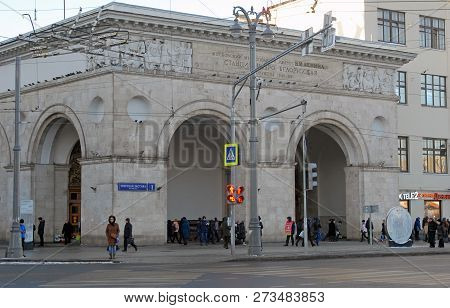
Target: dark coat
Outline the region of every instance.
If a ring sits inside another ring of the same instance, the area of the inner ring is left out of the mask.
[[[124,231],[124,238],[131,238],[133,237],[132,230],[132,224],[128,222],[125,224]]]
[[[329,224],[329,230],[328,232],[329,236],[336,236],[336,226],[334,222],[335,221],[331,221]]]
[[[69,223],[65,223],[63,226],[62,232],[64,236],[64,237],[68,237],[72,235],[73,229],[71,224]]]
[[[184,239],[189,239],[190,235],[190,225],[188,220],[186,219],[182,219],[181,222],[181,233]]]
[[[44,233],[45,224],[45,220],[41,220],[39,223],[38,228],[38,235],[43,235]]]
[[[431,232],[436,232],[437,230],[438,225],[437,224],[433,219],[428,225],[428,231]]]
[[[227,221],[225,220],[223,220],[221,226],[221,228],[222,234],[224,238],[226,237],[230,237],[231,235],[230,228],[227,224]]]

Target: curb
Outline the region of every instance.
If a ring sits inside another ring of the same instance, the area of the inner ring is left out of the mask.
[[[69,264],[76,263],[81,264],[79,263],[86,264],[100,264],[98,263],[107,264],[118,264],[123,263],[122,261],[106,259],[64,259],[66,260],[60,259],[51,259],[47,260],[33,259],[20,259],[2,258],[1,260],[0,258],[0,263],[25,263],[23,264],[29,263],[54,264],[52,263]]]
[[[384,257],[407,256],[414,256],[437,255],[449,255],[450,251],[425,251],[421,252],[401,252],[397,253],[389,252],[374,252],[347,254],[314,254],[308,255],[286,256],[274,256],[248,257],[250,256],[243,257],[239,257],[232,259],[223,261],[226,262],[244,262],[248,261],[257,262],[265,262],[284,261],[307,260],[314,260],[337,259],[364,258]]]

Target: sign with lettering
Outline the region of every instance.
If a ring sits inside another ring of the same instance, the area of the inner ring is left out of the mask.
[[[148,191],[152,192],[156,191],[156,184],[154,183],[118,183],[118,190],[121,191]]]
[[[414,192],[400,193],[399,196],[399,200],[415,200],[422,199],[441,200],[450,200],[450,194],[442,194],[434,192],[429,193],[425,192],[421,193],[422,192]]]

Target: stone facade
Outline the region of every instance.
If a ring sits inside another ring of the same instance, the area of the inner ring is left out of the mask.
[[[178,14],[169,19],[167,12],[111,3],[102,15],[99,24],[113,22],[130,31],[130,42],[113,51],[105,51],[103,56],[87,56],[84,63],[86,71],[23,88],[21,109],[24,116],[21,128],[22,198],[35,200],[35,217],[43,216],[47,223],[46,241],[50,241],[59,233],[68,214],[68,177],[70,154],[78,141],[81,148],[81,234],[83,244],[103,244],[107,216],[115,214],[122,226],[126,216],[132,218],[136,241],[142,244],[165,243],[169,194],[196,194],[209,187],[199,187],[199,191],[170,191],[172,182],[182,180],[168,178],[169,149],[176,133],[190,119],[213,119],[221,123],[217,129],[227,141],[232,81],[248,71],[248,49],[245,38],[233,42],[229,34],[227,21],[213,21],[206,25],[196,24],[190,15]],[[293,105],[303,98],[309,102],[303,122],[298,116],[300,112],[294,109],[267,121],[261,121],[259,129],[258,208],[264,222],[264,241],[273,241],[283,238],[283,225],[286,216],[295,216],[296,181],[295,174],[298,145],[305,130],[319,127],[338,144],[345,157],[345,166],[341,167],[345,186],[345,227],[348,238],[358,238],[363,205],[379,204],[382,210],[374,219],[377,224],[390,207],[398,202],[396,141],[383,136],[395,131],[397,118],[394,92],[387,79],[375,84],[362,83],[362,90],[349,73],[349,68],[361,68],[375,78],[392,75],[397,68],[412,59],[414,55],[386,49],[372,48],[359,41],[340,39],[333,51],[304,57],[294,53],[273,64],[258,75],[262,84],[257,108],[258,116]],[[8,238],[11,213],[12,171],[12,149],[14,142],[14,124],[11,112],[1,112],[0,120],[0,241]],[[238,171],[239,182],[249,188],[247,161],[249,99],[248,90],[243,90],[237,101],[238,139],[242,149],[242,163]],[[279,35],[273,43],[258,42],[258,63],[262,63],[280,52],[296,40],[296,33]],[[118,190],[118,183],[151,183],[156,183],[156,192],[131,192]],[[0,46],[0,60],[5,69],[11,59],[10,52],[21,46],[19,41]],[[7,110],[13,108],[14,95],[6,91],[0,94],[0,109]],[[223,195],[215,201],[205,200],[204,206],[214,202],[218,215],[227,214]],[[237,219],[249,223],[249,203],[237,209]],[[216,165],[213,170],[220,170],[218,181],[210,189],[220,187],[227,181],[227,171]],[[221,153],[223,145],[211,143],[212,153]],[[316,200],[319,204],[323,194],[333,193],[318,190]],[[191,215],[180,206],[180,217]],[[88,15],[81,19],[83,23],[93,22]],[[368,133],[375,126],[380,130],[377,134]],[[195,213],[188,219],[196,219],[199,213]]]

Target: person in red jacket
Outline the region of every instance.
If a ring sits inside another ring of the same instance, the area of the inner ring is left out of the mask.
[[[285,224],[286,243],[285,244],[284,246],[288,246],[289,240],[291,240],[292,247],[294,244],[294,239],[293,235],[295,234],[295,224],[291,217],[289,216],[286,221]]]

